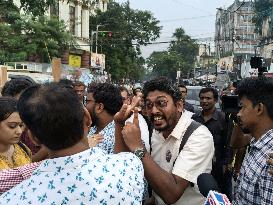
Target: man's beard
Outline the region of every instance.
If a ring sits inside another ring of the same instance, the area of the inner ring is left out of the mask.
[[[250,129],[246,127],[243,127],[243,124],[241,120],[240,119],[239,117],[238,120],[238,124],[244,134],[251,134]]]
[[[170,127],[175,127],[176,123],[176,118],[178,117],[174,114],[175,115],[170,115],[172,116],[168,119],[163,115],[161,115],[164,120],[166,123],[167,124],[163,127],[155,127],[154,124],[154,117],[156,116],[152,116],[151,119],[152,125],[156,131],[162,132],[167,130],[170,129],[172,128]]]
[[[90,112],[90,114],[92,122],[91,127],[93,127],[97,125],[98,119],[97,115],[96,114],[94,108],[91,114]]]
[[[250,130],[247,128],[241,128],[243,133],[246,134],[251,134]]]

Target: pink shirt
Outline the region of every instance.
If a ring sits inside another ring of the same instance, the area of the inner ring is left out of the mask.
[[[23,181],[23,180],[27,179],[31,176],[33,172],[41,163],[42,162],[37,162],[33,163],[27,164],[26,165],[12,169],[7,169],[0,172],[0,194],[1,194],[7,191]]]

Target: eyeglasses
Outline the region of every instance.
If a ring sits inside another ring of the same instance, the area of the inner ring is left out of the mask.
[[[95,102],[95,100],[93,100],[85,99],[85,104],[88,104],[90,102]]]
[[[163,108],[167,107],[168,100],[167,102],[167,100],[159,99],[154,102],[151,102],[149,101],[145,103],[145,106],[146,110],[151,110],[155,105],[157,109],[165,109]]]

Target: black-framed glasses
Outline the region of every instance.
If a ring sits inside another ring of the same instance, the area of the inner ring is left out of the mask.
[[[147,110],[151,110],[155,105],[157,107],[155,108],[161,109],[165,109],[163,108],[167,107],[168,101],[163,99],[158,99],[154,101],[155,102],[147,101],[145,103],[145,107]]]
[[[85,99],[85,104],[88,104],[90,102],[95,102],[95,100]]]

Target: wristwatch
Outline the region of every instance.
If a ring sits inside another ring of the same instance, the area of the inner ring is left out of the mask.
[[[144,147],[140,148],[142,147],[138,148],[133,152],[141,161],[142,159],[145,155],[147,151]]]

